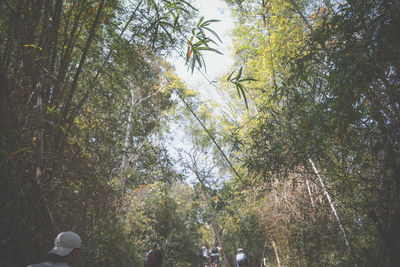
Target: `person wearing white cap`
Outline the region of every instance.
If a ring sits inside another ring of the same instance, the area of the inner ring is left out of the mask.
[[[70,231],[66,231],[68,232],[63,232],[58,235],[55,239],[54,243],[54,247],[49,251],[48,256],[48,261],[28,266],[29,267],[70,267],[72,263],[76,260],[77,253],[81,247],[81,239],[78,234]]]
[[[238,252],[235,258],[236,260],[236,267],[247,267],[248,265],[248,261],[246,255],[244,253],[242,248],[240,248],[237,250]]]

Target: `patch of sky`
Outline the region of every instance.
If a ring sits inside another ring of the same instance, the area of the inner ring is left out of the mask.
[[[192,73],[186,64],[184,59],[178,55],[172,56],[168,59],[175,68],[175,72],[187,85],[192,90],[199,92],[201,101],[208,102],[206,101],[216,102],[224,106],[223,93],[219,87],[219,79],[230,72],[234,61],[230,51],[232,45],[231,34],[234,24],[229,8],[224,1],[208,0],[196,0],[195,5],[199,10],[199,18],[204,16],[205,20],[217,19],[221,21],[212,24],[211,27],[218,35],[222,41],[218,46],[214,47],[220,51],[222,55],[212,52],[204,52],[203,54],[206,65],[206,69],[196,70]],[[193,144],[188,136],[185,135],[185,122],[171,124],[168,145],[169,155],[173,157],[175,164],[175,168],[186,176],[187,182],[190,184],[196,183],[197,179],[193,173],[189,170],[187,165],[191,160],[188,153],[193,152]],[[219,182],[228,179],[229,175],[223,174],[216,168],[210,174],[213,178],[209,180],[217,188]],[[198,164],[203,164],[203,167],[208,164],[210,159],[203,160],[209,156],[205,155]],[[221,111],[214,110],[216,113]]]

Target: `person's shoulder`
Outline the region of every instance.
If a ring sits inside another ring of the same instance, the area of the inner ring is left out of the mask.
[[[41,263],[33,264],[26,267],[46,267],[51,266],[49,262],[43,262]]]
[[[47,262],[44,262],[36,264],[32,265],[27,266],[29,267],[69,267],[71,266],[66,263],[55,263]]]

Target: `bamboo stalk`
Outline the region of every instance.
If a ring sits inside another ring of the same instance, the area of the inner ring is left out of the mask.
[[[272,246],[273,246],[276,258],[278,267],[282,266],[280,265],[280,261],[276,246],[274,241],[272,239]]]
[[[322,179],[322,178],[317,169],[314,163],[311,158],[309,158],[309,162],[310,162],[315,173],[318,178],[325,196],[327,197],[329,203],[341,231],[345,241],[345,243],[353,260],[354,260],[354,258],[350,243],[347,237],[347,235],[333,202],[328,191],[327,190],[325,184]],[[356,266],[357,266],[355,262],[354,264]]]

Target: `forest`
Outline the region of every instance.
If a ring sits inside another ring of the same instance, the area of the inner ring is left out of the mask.
[[[189,86],[177,75],[171,57],[177,57],[185,63],[189,73],[200,72],[208,75],[205,55],[221,53],[218,47],[223,41],[213,28],[221,20],[202,16],[198,10],[203,0],[0,0],[0,265],[13,267],[30,265],[44,260],[58,233],[69,230],[79,233],[83,246],[74,266],[143,266],[143,258],[153,242],[157,242],[164,257],[164,267],[201,266],[200,247],[217,245],[225,250],[221,266],[234,267],[237,248],[243,248],[252,267],[311,266],[400,266],[400,0],[224,0],[234,20],[231,52],[234,58],[230,71],[209,84],[209,90],[219,96],[213,101],[204,99],[196,88]]]

